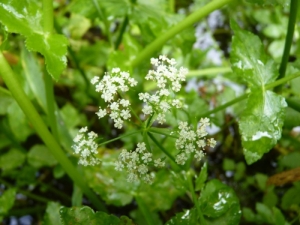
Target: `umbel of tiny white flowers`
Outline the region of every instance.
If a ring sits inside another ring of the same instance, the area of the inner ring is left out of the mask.
[[[152,153],[148,152],[146,148],[145,142],[141,142],[137,144],[137,148],[133,151],[128,151],[125,149],[122,150],[119,156],[118,160],[115,164],[115,168],[117,171],[121,171],[126,170],[128,174],[127,181],[130,182],[136,182],[140,180],[142,180],[146,183],[150,184],[153,183],[154,177],[155,177],[154,172],[149,172],[149,167],[148,169],[149,164],[154,164],[155,167],[162,167],[166,164],[159,158],[153,161],[153,158]]]
[[[79,155],[80,157],[79,162],[77,163],[84,165],[84,166],[93,165],[91,166],[96,165],[100,163],[100,159],[96,158],[97,151],[98,147],[98,145],[95,141],[98,135],[92,131],[90,132],[86,132],[88,131],[87,127],[82,127],[84,128],[81,128],[76,136],[73,140],[75,144],[71,147],[74,149],[75,154]]]
[[[181,82],[185,81],[185,78],[188,71],[186,68],[181,67],[179,70],[175,67],[176,63],[175,59],[169,59],[165,56],[159,56],[159,59],[153,58],[151,59],[151,63],[155,68],[155,70],[150,70],[144,79],[148,80],[152,80],[156,82],[158,90],[154,94],[144,93],[139,93],[139,99],[143,101],[145,104],[142,111],[146,115],[151,115],[156,114],[158,123],[162,124],[166,122],[165,115],[172,107],[181,108],[182,104],[176,97],[175,93],[180,91],[181,87]]]
[[[130,104],[129,100],[119,98],[118,94],[127,92],[129,89],[129,87],[133,87],[137,85],[137,81],[133,78],[131,78],[128,72],[121,71],[119,68],[113,68],[111,73],[106,73],[103,78],[99,82],[99,77],[95,76],[90,82],[94,85],[97,92],[101,92],[101,97],[104,101],[108,103],[110,113],[110,117],[114,122],[114,126],[119,129],[121,129],[123,125],[124,120],[130,120],[131,116],[129,108]],[[108,114],[108,111],[99,107],[99,111],[96,114],[98,115],[99,119],[102,118]]]
[[[176,139],[175,146],[178,151],[179,149],[179,153],[176,157],[176,162],[181,165],[185,164],[190,155],[194,155],[195,158],[200,161],[203,158],[204,154],[203,149],[204,151],[205,146],[215,147],[216,143],[216,142],[213,138],[209,139],[206,139],[207,133],[206,128],[210,125],[209,120],[208,118],[202,118],[200,121],[196,131],[193,130],[192,127],[188,126],[188,122],[179,122],[178,139]]]

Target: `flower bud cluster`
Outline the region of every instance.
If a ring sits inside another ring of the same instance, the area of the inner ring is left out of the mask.
[[[114,126],[120,130],[123,126],[123,122],[126,120],[130,120],[131,116],[129,108],[130,102],[125,99],[119,98],[120,93],[124,93],[128,91],[129,87],[133,87],[137,85],[137,81],[133,78],[131,78],[128,72],[123,72],[118,68],[114,68],[110,74],[106,73],[103,78],[99,82],[99,77],[95,76],[90,82],[94,85],[97,92],[101,92],[101,97],[104,101],[108,103],[108,109],[103,109],[99,106],[99,110],[96,114],[98,115],[99,119],[102,118],[108,114],[110,114],[110,118],[114,121]]]
[[[97,143],[95,141],[98,135],[92,131],[90,132],[86,132],[88,131],[87,127],[82,127],[84,128],[81,128],[76,136],[73,140],[75,144],[71,147],[74,149],[75,154],[80,155],[80,158],[78,163],[84,165],[84,166],[91,165],[96,165],[100,163],[101,162],[95,155],[99,152],[97,151],[98,147]]]
[[[206,139],[207,133],[206,128],[210,125],[209,120],[208,118],[202,118],[200,121],[196,131],[193,130],[192,127],[188,126],[188,122],[180,122],[179,124],[178,139],[176,139],[175,146],[178,151],[179,149],[179,153],[176,157],[176,162],[181,165],[184,165],[188,159],[190,155],[194,155],[194,156],[197,160],[201,160],[203,158],[204,154],[203,150],[206,146],[215,147],[216,143],[217,142],[213,139]]]
[[[155,70],[150,70],[144,79],[154,81],[157,85],[158,90],[154,94],[144,93],[139,93],[139,99],[143,101],[145,104],[142,111],[145,115],[149,115],[156,114],[158,123],[162,124],[166,122],[165,115],[172,107],[181,108],[182,105],[179,99],[176,99],[175,93],[180,91],[181,87],[181,82],[185,81],[185,77],[188,71],[182,67],[179,70],[175,67],[176,63],[175,59],[169,59],[164,56],[159,56],[159,59],[153,58],[151,59],[151,63],[155,68]]]
[[[122,150],[119,156],[118,160],[115,164],[115,169],[119,171],[121,171],[125,169],[128,173],[128,177],[127,178],[128,182],[136,182],[140,180],[142,180],[146,183],[150,183],[149,184],[153,183],[154,176],[154,172],[150,173],[148,167],[151,163],[152,164],[156,167],[162,167],[166,164],[160,159],[161,158],[154,160],[153,159],[152,153],[148,152],[146,148],[146,146],[144,142],[142,142],[137,144],[137,148],[133,151],[128,151],[125,149]]]

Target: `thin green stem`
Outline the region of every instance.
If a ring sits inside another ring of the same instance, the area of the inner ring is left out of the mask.
[[[18,192],[23,194],[34,200],[45,203],[47,204],[47,203],[52,200],[44,197],[39,196],[28,191],[23,190],[17,187],[18,188]],[[13,185],[1,178],[0,177],[0,182],[9,187],[13,188],[15,186]]]
[[[290,8],[290,12],[288,25],[286,38],[285,40],[285,44],[282,58],[279,70],[279,75],[277,79],[279,80],[285,76],[286,69],[289,58],[290,51],[293,39],[294,30],[297,16],[298,6],[298,0],[291,0]],[[278,93],[281,89],[282,87],[281,85],[277,87],[276,90]]]
[[[246,99],[248,97],[248,93],[247,93],[240,96],[235,99],[224,104],[214,109],[204,113],[198,116],[198,119],[209,116],[212,114],[220,111],[227,108],[227,107],[235,104],[241,101]],[[266,85],[264,88],[268,90],[273,88],[277,86],[285,83],[300,76],[300,72],[294,74],[283,78],[272,83]]]
[[[43,0],[43,24],[44,32],[51,33],[52,33],[53,27],[53,1],[51,0]]]
[[[170,130],[169,129],[165,129],[161,128],[150,127],[149,130],[149,132],[154,133],[160,134],[170,137],[174,138],[178,138],[178,136],[170,134]]]
[[[232,72],[231,68],[229,67],[216,67],[212,68],[208,68],[204,69],[196,70],[189,71],[187,75],[186,76],[187,78],[196,77],[211,76],[215,76],[219,74],[223,74]]]
[[[105,31],[107,35],[108,39],[109,42],[112,48],[113,48],[112,36],[111,38],[111,36],[109,23],[100,6],[99,5],[97,0],[92,0],[92,2],[94,5],[96,9],[100,19],[102,19],[105,27]]]
[[[108,141],[103,142],[97,145],[99,145],[99,146],[108,144],[109,143],[119,140],[122,138],[123,138],[133,135],[137,133],[139,133],[142,131],[138,130],[136,131],[134,131],[123,135],[119,136],[116,138],[111,139]]]
[[[176,163],[175,158],[162,146],[152,134],[148,132],[149,133],[147,133],[150,138],[160,149],[172,162],[174,162],[175,165],[182,170],[184,170],[184,168]]]
[[[208,4],[191,14],[179,23],[176,25],[172,27],[162,35],[161,35],[146,47],[130,64],[134,67],[142,63],[149,58],[157,51],[170,39],[185,29],[191,26],[212,12],[217,9],[219,9],[229,3],[235,1],[233,0],[215,0],[208,3]]]
[[[123,35],[125,31],[129,21],[129,19],[128,15],[126,15],[120,29],[116,42],[115,46],[115,50],[117,50],[122,41]]]
[[[53,85],[53,81],[51,76],[48,74],[46,70],[45,71],[45,75],[44,79],[45,83],[46,99],[47,103],[47,116],[51,131],[56,140],[59,140],[58,130],[57,127],[57,123],[55,114],[56,110],[56,105],[54,97]]]
[[[90,190],[82,176],[78,176],[78,172],[71,162],[66,156],[64,152],[53,136],[49,131],[43,120],[34,107],[23,90],[15,76],[15,75],[2,53],[0,51],[0,74],[15,100],[16,100],[20,107],[31,123],[33,127],[37,132],[37,133],[54,156],[61,165],[66,172],[70,177],[82,190],[94,205],[100,210],[106,211],[104,204],[100,202],[96,195]]]
[[[199,202],[195,193],[194,186],[192,179],[192,175],[191,171],[188,171],[187,173],[188,185],[192,196],[193,202],[196,208],[199,220],[200,220],[200,224],[202,225],[206,225],[206,222],[201,211],[200,207]]]
[[[149,207],[145,205],[141,196],[135,196],[135,199],[141,212],[142,212],[143,216],[145,219],[148,225],[152,225],[156,224],[156,223],[153,218],[150,211],[149,212]]]

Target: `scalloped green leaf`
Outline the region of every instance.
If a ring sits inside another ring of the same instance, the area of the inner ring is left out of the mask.
[[[243,151],[248,165],[258,160],[275,145],[280,138],[285,116],[285,108],[287,105],[284,98],[271,91],[265,90],[265,85],[276,80],[278,73],[276,65],[272,59],[265,53],[264,48],[259,38],[249,32],[241,30],[237,24],[232,21],[231,26],[234,31],[234,35],[232,43],[231,61],[233,71],[247,82],[250,88],[251,92],[248,97],[247,106],[242,115],[239,122],[239,127],[242,138]]]
[[[190,209],[192,210],[186,210],[183,212],[176,214],[177,215],[173,217],[164,225],[191,225],[198,224],[198,216],[195,208]]]
[[[220,181],[215,179],[208,182],[205,187],[201,194],[199,201],[201,210],[208,224],[216,224],[220,225],[224,224],[224,225],[228,224],[235,225],[239,224],[241,213],[239,201],[233,189],[224,184]]]
[[[119,220],[119,218],[113,215],[110,215],[103,212],[96,212],[96,213],[89,207],[86,206],[82,207],[71,207],[73,208],[61,207],[60,210],[60,216],[62,224],[70,225],[73,224],[79,224],[100,225],[108,225],[106,224],[115,225],[123,225],[121,224],[128,225],[133,224],[130,219],[126,218],[128,217],[122,216]]]
[[[30,0],[3,0],[0,4],[0,22],[5,26],[7,31],[13,33],[18,33],[26,37],[26,47],[31,51],[35,51],[41,53],[43,56],[44,54],[47,70],[52,77],[57,80],[64,69],[65,69],[67,60],[66,57],[68,41],[66,37],[62,35],[56,34],[51,34],[47,32],[44,32],[42,25],[42,14],[41,7],[36,1]]]

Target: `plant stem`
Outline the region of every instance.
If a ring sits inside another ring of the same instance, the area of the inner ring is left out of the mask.
[[[189,71],[187,75],[186,74],[186,78],[197,77],[210,76],[214,76],[221,73],[228,73],[232,72],[232,69],[229,67],[216,67],[212,68],[208,68],[204,69],[196,70]]]
[[[195,193],[194,187],[192,179],[192,175],[191,171],[188,171],[187,174],[188,183],[190,191],[192,196],[193,202],[196,208],[199,220],[200,220],[200,224],[202,225],[206,225],[206,222],[201,211],[200,207],[199,202]]]
[[[107,144],[113,142],[122,138],[130,136],[134,134],[142,132],[140,130],[136,130],[138,131],[134,131],[123,135],[116,137],[118,138],[111,139],[108,141],[103,142],[97,145],[99,145],[99,146]]]
[[[43,24],[44,32],[47,33],[52,33],[53,27],[53,1],[51,0],[43,0]]]
[[[98,13],[100,19],[102,19],[105,26],[105,31],[107,35],[108,41],[113,49],[113,44],[110,31],[109,23],[100,6],[99,5],[97,0],[91,0],[93,3]]]
[[[41,202],[46,203],[46,204],[51,201],[51,200],[44,197],[39,196],[28,191],[27,191],[20,189],[17,187],[18,192],[23,194],[34,200]],[[12,188],[15,186],[6,181],[1,178],[0,177],[0,182],[9,187]]]
[[[149,133],[147,133],[150,138],[162,151],[172,162],[173,160],[173,162],[176,166],[182,170],[185,170],[184,167],[181,166],[177,164],[174,157],[162,146],[152,134],[148,132]]]
[[[163,34],[161,35],[157,38],[151,43],[131,62],[131,66],[134,67],[140,64],[152,56],[154,52],[158,51],[167,41],[185,29],[191,26],[198,21],[206,16],[210,13],[217,9],[219,9],[228,3],[229,3],[235,0],[215,0],[210,2],[203,7],[194,12],[187,17],[179,23],[171,28]]]
[[[152,216],[148,206],[146,206],[141,197],[136,195],[135,197],[136,203],[137,201],[138,206],[142,213],[148,225],[152,225],[156,224]]]
[[[47,105],[47,114],[51,131],[53,135],[58,142],[59,138],[57,126],[57,123],[55,114],[56,110],[56,105],[54,97],[53,86],[53,82],[52,77],[48,74],[46,70],[45,69],[45,74],[44,78],[45,84],[46,97]]]
[[[129,21],[128,15],[126,15],[120,29],[119,34],[117,38],[115,46],[115,50],[117,50],[122,41],[123,35],[125,31]]]
[[[291,0],[290,8],[290,12],[288,26],[284,49],[282,58],[279,70],[279,75],[277,79],[279,80],[285,76],[286,69],[289,58],[290,50],[292,43],[293,39],[294,29],[296,21],[298,8],[298,0]],[[276,92],[280,92],[282,85],[281,85],[276,88]]]
[[[234,105],[234,104],[246,99],[247,98],[249,93],[245,93],[247,94],[244,94],[231,101],[228,102],[214,109],[204,113],[198,116],[198,119],[209,116],[214,113],[218,112],[228,107],[229,106]],[[269,90],[277,86],[285,83],[290,80],[294,79],[300,76],[300,72],[294,74],[283,78],[272,83],[265,85],[265,89]]]
[[[51,134],[47,128],[41,117],[36,110],[33,105],[28,98],[16,78],[14,73],[5,59],[1,51],[0,53],[0,73],[6,85],[24,113],[27,117],[38,134],[48,148],[56,159],[62,166],[63,168],[70,177],[82,190],[94,205],[100,210],[106,211],[104,204],[100,202],[95,194],[90,190],[82,176],[78,176],[78,172],[71,162],[66,156],[64,152],[56,140]]]

